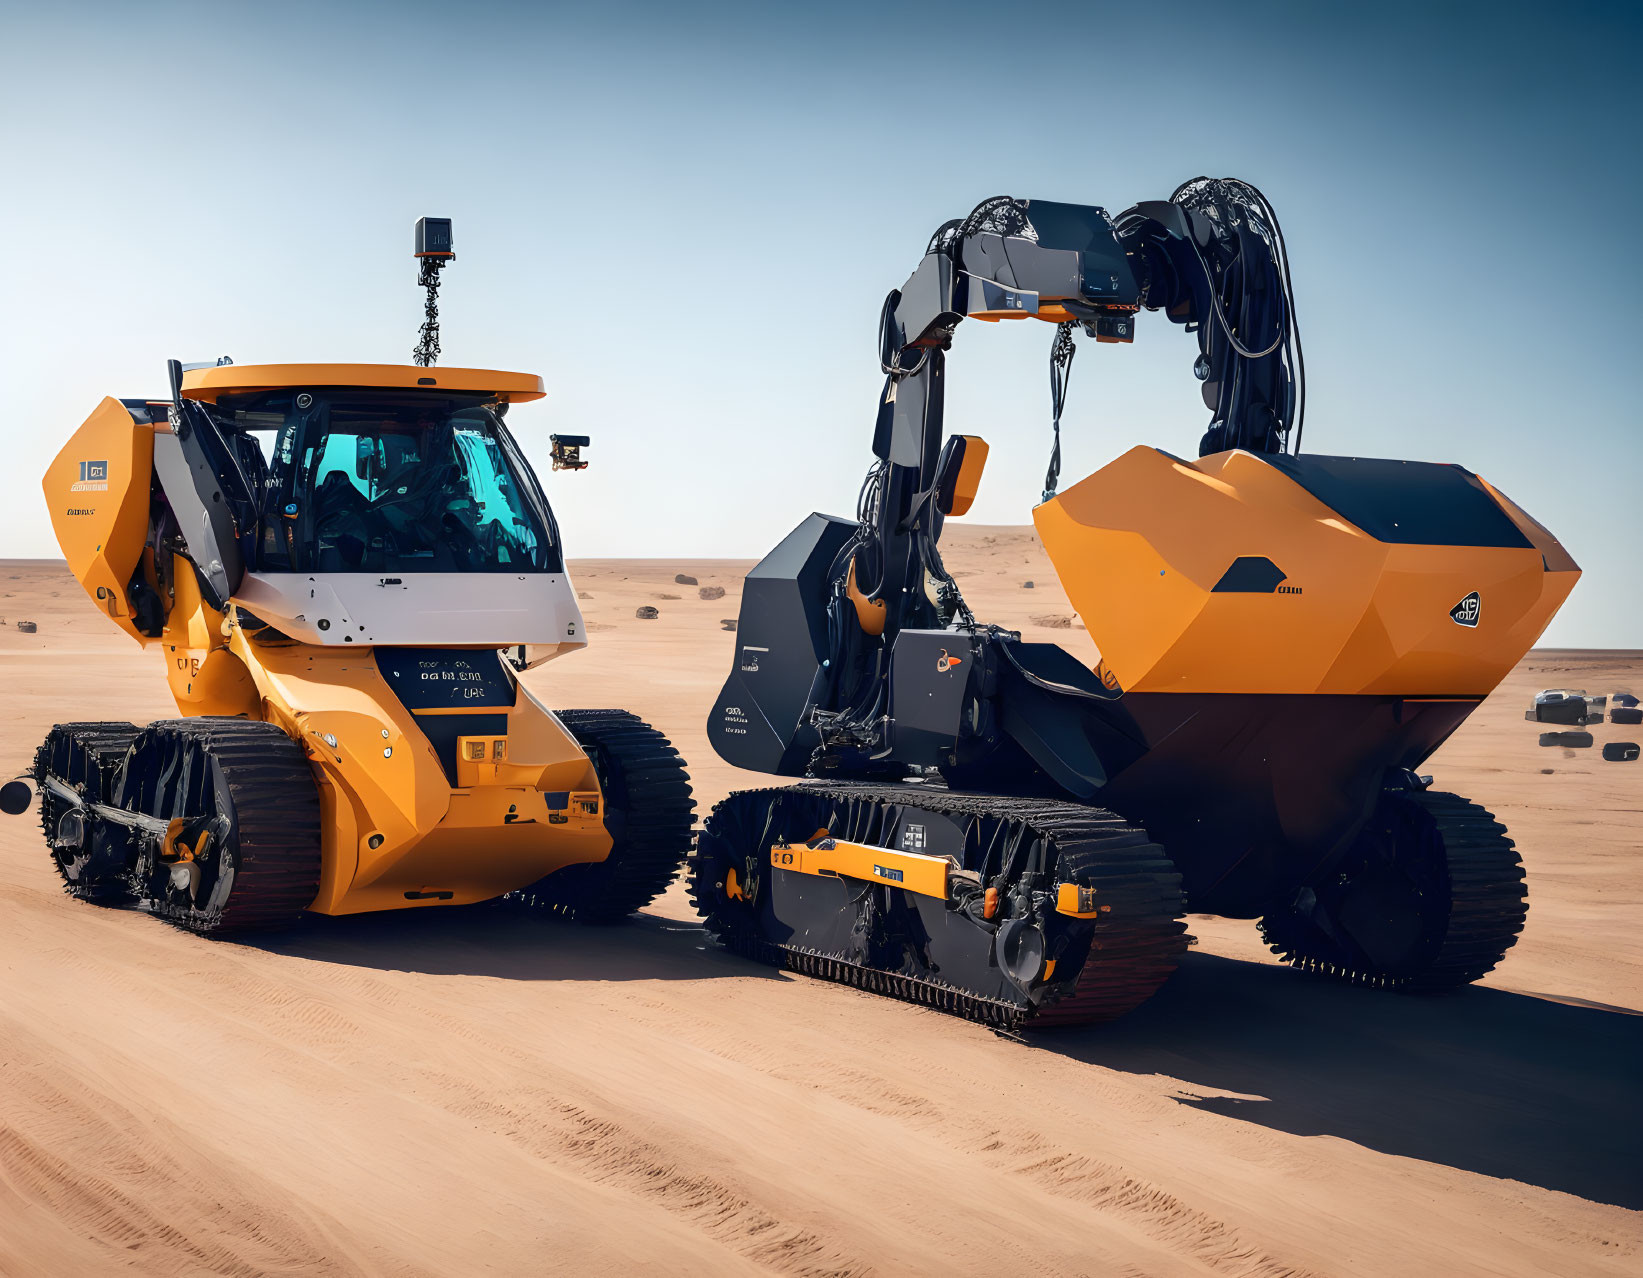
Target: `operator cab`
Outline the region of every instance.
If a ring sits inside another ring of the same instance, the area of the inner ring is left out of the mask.
[[[304,642],[411,645],[550,646],[557,652],[584,645],[584,625],[565,571],[557,527],[540,483],[503,420],[511,403],[543,397],[541,379],[526,374],[407,366],[226,366],[187,372],[181,393],[208,413],[225,447],[223,486],[238,502],[237,549],[245,570],[232,598],[267,624]]]
[[[246,557],[255,571],[412,573],[429,572],[559,572],[564,569],[550,509],[495,412],[479,396],[386,395],[346,391],[283,391],[270,394],[219,399],[215,410],[226,425],[251,437],[259,447],[245,450],[253,485],[262,491],[261,518]]]

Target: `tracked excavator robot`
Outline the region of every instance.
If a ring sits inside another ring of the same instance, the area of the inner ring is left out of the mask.
[[[1012,1029],[1106,1020],[1138,1006],[1165,981],[1185,949],[1185,911],[1258,918],[1265,941],[1291,965],[1366,985],[1412,991],[1446,990],[1478,979],[1499,961],[1526,919],[1524,876],[1511,839],[1489,813],[1415,772],[1529,649],[1578,579],[1578,568],[1549,532],[1478,475],[1453,465],[1300,453],[1305,371],[1279,221],[1257,189],[1236,180],[1200,179],[1113,216],[1096,207],[998,197],[938,229],[915,273],[884,302],[879,346],[885,380],[857,520],[811,515],[746,577],[734,666],[708,722],[717,753],[738,767],[804,780],[790,786],[731,794],[706,819],[689,872],[692,898],[722,944],[752,957]],[[942,438],[945,354],[965,317],[994,321],[1032,317],[1058,325],[1050,357],[1055,448],[1035,526],[1101,656],[1094,670],[1061,649],[976,620],[937,550],[944,519],[969,508],[987,451],[979,438]],[[1140,311],[1159,311],[1198,336],[1197,374],[1213,417],[1195,461],[1139,446],[1059,493],[1059,422],[1076,333],[1127,344]]]
[[[550,504],[504,420],[514,406],[545,395],[537,375],[437,366],[439,272],[452,258],[449,222],[424,218],[416,230],[427,316],[414,365],[170,366],[170,401],[105,399],[57,456],[43,483],[54,527],[70,568],[109,621],[162,659],[181,718],[140,727],[119,721],[57,724],[39,748],[31,773],[52,858],[72,896],[102,905],[135,905],[193,931],[219,937],[288,925],[307,909],[329,915],[474,902],[504,896],[587,922],[616,921],[650,900],[674,877],[689,847],[694,805],[682,760],[662,735],[623,710],[548,710],[517,674],[587,643]],[[554,468],[581,469],[583,437],[554,437]],[[26,779],[0,793],[13,814],[32,804]]]

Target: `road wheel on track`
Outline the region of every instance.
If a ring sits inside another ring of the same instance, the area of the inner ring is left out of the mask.
[[[211,822],[210,838],[193,843],[201,855],[191,860],[168,860],[153,840],[139,841],[132,859],[129,881],[144,908],[189,931],[221,938],[294,924],[317,894],[321,865],[320,803],[313,773],[302,747],[273,724],[248,720],[204,717],[153,723],[136,737],[120,775],[116,806],[155,817]]]
[[[42,827],[54,864],[69,895],[89,902],[114,906],[133,900],[130,882],[123,873],[100,873],[92,861],[90,845],[83,838],[60,842],[60,824],[66,804],[45,786],[46,777],[52,777],[78,792],[87,803],[112,803],[118,771],[140,729],[128,722],[81,722],[55,725],[37,750],[32,773],[40,794]]]
[[[1497,965],[1523,928],[1527,910],[1523,866],[1505,827],[1483,808],[1455,794],[1431,791],[1388,792],[1344,860],[1328,878],[1302,890],[1286,908],[1263,916],[1259,929],[1270,948],[1293,967],[1353,984],[1416,993],[1448,991],[1477,981]]]
[[[599,863],[570,865],[509,897],[558,916],[593,925],[618,923],[650,903],[674,881],[690,850],[695,805],[684,761],[665,736],[629,712],[621,710],[561,710],[556,714],[593,761],[604,796],[604,822],[614,842],[608,857]]]

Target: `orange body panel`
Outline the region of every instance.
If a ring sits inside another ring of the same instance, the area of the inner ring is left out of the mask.
[[[288,364],[284,365],[228,365],[194,370],[183,374],[183,395],[200,401],[215,402],[221,395],[292,388],[340,387],[370,389],[399,388],[414,390],[432,388],[487,394],[503,402],[522,402],[545,397],[544,381],[536,374],[460,368],[357,364]]]
[[[135,629],[126,591],[142,560],[148,529],[153,449],[153,428],[135,422],[130,412],[117,399],[105,398],[63,447],[46,472],[43,487],[53,528],[69,567],[101,611],[130,636],[145,644],[153,641]]]
[[[449,891],[449,905],[482,901],[529,884],[568,864],[602,860],[613,846],[600,814],[568,805],[561,821],[550,819],[544,792],[601,793],[593,764],[557,719],[520,685],[514,705],[497,709],[507,715],[507,773],[453,788],[418,723],[418,715],[402,705],[377,669],[372,649],[345,650],[284,642],[262,643],[231,626],[230,651],[245,667],[261,695],[263,716],[279,723],[306,748],[321,784],[326,817],[324,868],[314,911],[333,914],[442,903],[432,898],[408,903],[405,892]]]
[[[960,517],[968,513],[977,495],[990,451],[986,441],[978,436],[954,436],[965,440],[965,451],[955,485],[950,515]]]
[[[882,635],[886,623],[887,605],[884,600],[870,600],[856,583],[855,563],[853,558],[847,571],[846,594],[851,601],[859,624],[865,633],[875,636]]]
[[[1072,602],[1101,651],[1103,669],[1127,691],[1284,694],[1366,694],[1443,697],[1487,695],[1535,642],[1578,579],[1579,570],[1546,531],[1508,503],[1502,506],[1534,545],[1530,547],[1434,546],[1383,542],[1351,524],[1279,470],[1241,450],[1188,462],[1139,446],[1034,511],[1035,523]],[[1214,588],[1234,558],[1269,556],[1284,574],[1283,584],[1269,593],[1216,593]],[[1485,601],[1476,627],[1456,625],[1449,611],[1472,591]]]

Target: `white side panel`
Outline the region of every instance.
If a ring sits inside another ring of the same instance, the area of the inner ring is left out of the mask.
[[[586,646],[585,628],[570,580],[565,574],[429,573],[397,575],[341,573],[247,574],[234,601],[291,637],[307,643],[339,646],[345,643],[423,646],[471,645],[501,648],[518,644],[559,646],[561,651]]]

